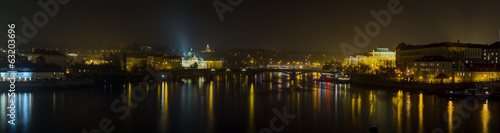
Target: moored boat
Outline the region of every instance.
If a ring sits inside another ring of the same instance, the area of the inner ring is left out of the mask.
[[[320,79],[319,77],[318,81],[325,82],[344,83],[349,83],[350,81],[350,76],[347,74],[342,73],[338,72],[325,72],[320,74]]]

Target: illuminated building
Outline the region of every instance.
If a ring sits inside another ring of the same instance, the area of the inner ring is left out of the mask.
[[[170,56],[162,54],[148,53],[143,53],[139,54],[127,54],[126,57],[126,70],[130,72],[131,71],[135,68],[141,67],[141,65],[145,65],[150,66],[156,70],[176,69],[180,69],[181,67],[181,57],[177,56]]]
[[[497,64],[473,64],[466,66],[465,69],[456,71],[454,73],[454,77],[455,83],[468,82],[481,82],[496,81],[500,79],[500,69],[495,65]]]
[[[432,83],[440,83],[441,79],[437,78],[436,78],[439,74],[443,74],[449,77],[450,78],[444,79],[443,78],[443,83],[451,83],[453,78],[451,78],[453,75],[453,64],[452,60],[439,56],[426,56],[421,58],[414,61],[413,65],[414,79],[421,82]]]
[[[196,54],[193,51],[191,47],[190,53],[189,51],[186,56],[182,59],[182,67],[185,68],[205,69],[216,69],[223,68],[223,61],[221,60],[218,61],[214,60],[204,60],[200,58],[198,58]]]
[[[452,60],[455,64],[459,62],[465,62],[466,64],[473,63],[478,63],[482,61],[482,55],[481,55],[483,48],[488,45],[464,43],[457,42],[455,43],[449,42],[444,42],[442,43],[436,43],[424,45],[412,45],[404,43],[397,44],[396,53],[396,63],[398,67],[412,66],[414,61],[421,58],[425,56],[440,56]]]
[[[202,51],[202,53],[208,53],[215,52],[210,48],[209,44],[207,44],[205,50]]]
[[[54,64],[50,63],[45,63],[44,58],[42,57],[38,57],[37,59],[37,63],[25,62],[27,63],[16,63],[16,65],[15,69],[10,69],[7,64],[1,64],[0,69],[0,81],[8,81],[8,79],[9,75],[13,74],[15,77],[17,81],[27,81],[48,80],[52,80],[57,79],[61,80],[65,78],[64,71],[58,66]],[[9,71],[18,71],[16,72],[7,72]]]
[[[496,42],[492,44],[483,49],[483,63],[492,64],[499,64],[499,60],[500,56],[499,54],[500,50],[500,42]]]
[[[363,54],[351,56],[346,56],[344,59],[343,66],[355,66],[360,65],[362,64],[367,65],[373,70],[377,69],[379,67],[395,67],[395,63],[396,59],[395,52],[392,51],[387,48],[378,48],[376,49],[371,51],[366,54]]]

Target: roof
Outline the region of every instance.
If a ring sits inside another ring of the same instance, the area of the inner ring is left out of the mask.
[[[387,48],[376,48],[378,49],[374,50],[374,52],[395,52],[393,51],[392,51]]]
[[[486,49],[489,49],[500,48],[500,41],[493,43],[486,47]]]
[[[54,50],[39,49],[35,49],[29,54],[44,54],[55,55],[59,55],[66,56],[66,55]]]
[[[449,78],[449,76],[445,74],[441,73],[440,73],[435,77],[433,78],[436,79],[445,79]]]
[[[177,58],[181,59],[182,57],[175,55],[169,55],[167,56],[163,56],[163,58],[171,59],[172,58]]]
[[[15,65],[15,69],[10,69],[8,66],[8,64],[2,63],[0,63],[0,71],[9,71],[28,72],[63,72],[63,70],[58,66],[54,64],[50,63],[33,63],[27,62],[29,63],[16,63]]]
[[[437,62],[435,61],[444,62],[451,62],[452,60],[445,58],[441,56],[425,56],[421,58],[420,58],[414,61],[417,62]]]
[[[437,47],[460,47],[477,48],[485,48],[489,45],[483,44],[476,44],[466,43],[448,42],[443,42],[439,43],[435,43],[422,45],[412,45],[404,43],[400,43],[396,48],[397,49],[405,50],[416,49],[426,48]]]
[[[497,68],[495,64],[473,64],[471,65],[473,66],[469,67],[469,71],[499,71],[500,66],[498,67]]]

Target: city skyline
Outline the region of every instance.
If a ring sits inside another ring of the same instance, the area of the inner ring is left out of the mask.
[[[37,132],[65,133],[69,132],[94,133],[176,133],[181,132],[192,133],[280,133],[312,132],[371,133],[385,132],[482,133],[499,132],[500,88],[500,0],[479,1],[467,0],[378,0],[321,1],[249,0],[132,0],[3,0],[0,5],[0,22],[8,26],[0,26],[0,41],[7,43],[0,50],[0,133]]]
[[[339,56],[343,55],[339,45],[343,42],[354,44],[353,39],[357,33],[353,28],[358,27],[364,31],[366,23],[373,21],[377,21],[370,11],[378,12],[387,9],[388,2],[399,2],[401,13],[391,15],[388,25],[381,27],[378,35],[370,38],[368,45],[359,49],[364,51],[379,47],[395,48],[398,43],[403,42],[413,44],[425,44],[435,42],[446,42],[459,40],[466,43],[490,44],[499,40],[499,32],[500,26],[494,25],[500,22],[495,11],[494,5],[498,5],[498,1],[484,1],[480,2],[464,1],[362,1],[340,2],[322,2],[272,1],[261,2],[255,1],[243,1],[231,11],[226,11],[222,16],[226,19],[222,21],[214,6],[215,1],[193,2],[177,1],[157,2],[87,1],[83,2],[73,1],[59,6],[57,14],[49,19],[46,25],[38,28],[38,33],[29,42],[43,42],[62,47],[84,47],[101,47],[105,48],[124,47],[132,43],[149,43],[176,50],[187,50],[198,45],[209,44],[218,48],[261,48],[275,50],[285,49],[289,50],[302,49],[331,51]],[[7,1],[1,6],[12,5],[2,8],[4,17],[3,22],[15,23],[21,26],[24,22],[22,16],[32,21],[32,15],[44,9],[35,2],[19,1]],[[23,10],[13,7],[24,6]],[[4,36],[0,40],[6,40]]]

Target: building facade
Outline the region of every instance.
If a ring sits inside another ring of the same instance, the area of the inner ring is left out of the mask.
[[[499,60],[500,56],[499,54],[500,50],[500,42],[496,42],[492,44],[483,49],[483,63],[488,64],[499,64]]]
[[[182,66],[183,68],[200,69],[218,69],[223,68],[223,61],[221,60],[205,60],[198,57],[197,56],[193,51],[192,48],[182,60]]]
[[[26,56],[29,62],[30,61],[32,63],[38,63],[36,59],[39,57],[41,57],[45,58],[45,63],[58,65],[57,66],[62,70],[63,70],[66,68],[67,64],[66,59],[66,55],[54,50],[38,49],[34,49],[30,52],[32,53],[21,54],[22,56]]]
[[[144,53],[140,54],[127,54],[126,57],[126,70],[130,72],[134,70],[145,66],[149,66],[156,70],[180,69],[182,68],[182,58],[179,56],[172,56],[161,54],[153,54]]]
[[[414,61],[421,58],[425,56],[440,56],[445,58],[450,59],[456,64],[459,62],[464,62],[465,64],[474,63],[479,63],[483,61],[483,49],[488,45],[480,44],[461,43],[457,42],[455,43],[449,42],[445,42],[441,43],[436,43],[424,45],[411,45],[403,43],[398,44],[396,51],[396,63],[398,67],[412,66]]]
[[[420,82],[431,83],[441,83],[441,79],[443,83],[452,83],[453,79],[453,62],[449,59],[439,56],[425,56],[414,61],[413,64],[413,79]],[[437,76],[441,74],[442,75],[444,75],[448,77],[446,79],[442,79],[443,78]]]
[[[11,76],[15,77],[16,81],[29,81],[50,80],[61,80],[65,79],[65,75],[61,68],[58,66],[54,64],[41,63],[32,63],[29,62],[25,63],[20,63],[16,64],[16,68],[15,69],[11,69],[6,66],[8,66],[7,64],[3,65],[1,65],[0,70],[0,81],[8,81],[8,77]]]
[[[355,66],[363,64],[363,65],[367,65],[373,70],[374,70],[380,67],[395,67],[395,63],[396,59],[395,52],[391,51],[387,48],[378,48],[376,49],[371,51],[365,54],[356,55],[350,56],[346,56],[344,59],[343,66],[347,67],[350,66]]]
[[[461,70],[454,71],[455,81],[455,83],[470,82],[481,82],[498,81],[500,78],[500,66],[497,66],[497,64],[472,64],[465,66],[465,68]]]

